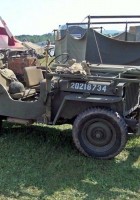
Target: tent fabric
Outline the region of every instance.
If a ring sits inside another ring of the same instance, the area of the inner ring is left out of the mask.
[[[89,29],[88,33],[86,51],[86,61],[90,62],[91,63],[96,63],[111,64],[115,64],[122,65],[120,64],[127,65],[140,65],[140,52],[139,54],[140,48],[140,42],[128,42],[116,40],[105,36],[91,29]]]
[[[77,62],[82,62],[80,61],[85,60],[86,43],[86,39],[87,39],[86,33],[83,37],[79,39],[80,38],[74,38],[74,37],[70,35],[71,34],[67,32],[66,36],[59,40],[56,40],[55,43],[55,55],[56,57],[62,54],[63,53],[68,53],[69,57],[69,59],[74,59],[72,58],[76,59]],[[62,55],[64,56],[58,57],[57,61],[61,61],[66,58],[66,55]]]
[[[15,49],[21,48],[19,49],[24,49],[24,47],[21,42],[15,39],[15,38],[10,31],[7,26],[4,20],[0,17],[0,49],[3,49],[6,48],[4,49],[11,48],[9,49],[13,48],[17,48]]]
[[[140,52],[139,54],[140,48],[140,42],[131,42],[121,41],[111,38],[105,36],[99,33],[92,29],[89,29],[85,35],[81,38],[79,39],[73,38],[68,32],[65,37],[59,40],[56,40],[55,51],[55,56],[57,56],[63,53],[67,52],[69,55],[69,59],[73,58],[77,60],[77,62],[81,62],[84,60],[93,64],[98,64],[103,63],[101,64],[128,65],[140,65]],[[60,58],[57,60],[61,61]]]
[[[117,35],[112,37],[114,39],[123,41],[136,41],[136,34],[134,34],[129,32],[125,33],[127,32],[123,32]],[[128,40],[126,40],[126,39],[127,39]]]
[[[44,48],[43,48],[38,45],[34,44],[35,43],[25,41],[25,42],[22,43],[24,47],[26,47],[28,49],[34,49],[35,50],[37,54],[42,55],[43,55],[44,51]]]
[[[66,53],[68,52],[67,46],[68,38],[67,40],[68,35],[68,33],[66,36],[61,39],[55,41],[55,54],[56,60],[57,62],[61,62],[67,57],[61,54]],[[60,55],[62,56],[59,56]]]

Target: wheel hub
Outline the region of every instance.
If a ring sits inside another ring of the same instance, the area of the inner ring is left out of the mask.
[[[98,128],[95,132],[95,136],[98,140],[99,139],[103,138],[104,134],[102,131],[103,130],[98,130]]]
[[[112,133],[110,129],[107,125],[107,124],[100,122],[96,122],[90,125],[89,126],[87,130],[87,138],[90,143],[96,146],[103,146],[107,145],[110,141],[112,137]]]

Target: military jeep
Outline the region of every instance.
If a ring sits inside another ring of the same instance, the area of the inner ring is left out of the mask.
[[[6,76],[4,70],[0,69],[0,111],[1,121],[6,120],[12,123],[26,124],[26,125],[39,122],[54,125],[67,123],[72,124],[72,135],[75,145],[80,152],[86,156],[87,156],[99,159],[109,159],[114,157],[120,153],[126,144],[128,135],[130,132],[139,134],[139,96],[140,68],[137,67],[105,65],[90,65],[85,62],[81,63],[73,63],[69,62],[68,64],[53,64],[51,68],[46,67],[46,74],[45,80],[42,75],[42,69],[35,67],[24,67],[24,76],[26,84],[26,87],[18,87],[18,81],[13,79],[13,75]],[[10,87],[12,83],[13,88]]]

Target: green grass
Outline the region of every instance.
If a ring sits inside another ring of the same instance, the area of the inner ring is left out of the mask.
[[[66,125],[56,126],[50,126],[36,125],[28,127],[22,126],[15,126],[5,123],[2,132],[3,133],[0,139],[0,145],[1,149],[0,154],[0,200],[65,200],[95,200],[93,199],[101,200],[140,199],[140,138],[132,136],[129,139],[126,148],[114,159],[105,161],[101,160],[96,160],[85,157],[78,152],[74,146],[71,135],[71,126]]]

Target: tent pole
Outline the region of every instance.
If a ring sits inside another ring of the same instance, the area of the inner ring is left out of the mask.
[[[128,34],[127,33],[128,25],[126,21],[125,33],[125,41],[129,40],[128,39]]]

